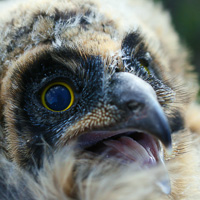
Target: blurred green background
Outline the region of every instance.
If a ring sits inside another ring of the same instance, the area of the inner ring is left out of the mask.
[[[172,22],[176,31],[178,32],[181,38],[181,40],[187,47],[191,53],[191,61],[194,66],[195,66],[195,71],[198,73],[199,81],[200,84],[200,0],[153,0],[157,2],[163,2],[161,3],[165,6],[163,7],[168,10],[171,14],[172,18]],[[200,102],[200,91],[199,93],[199,97],[198,101]]]

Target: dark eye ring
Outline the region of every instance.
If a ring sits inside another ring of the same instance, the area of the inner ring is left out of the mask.
[[[54,112],[60,112],[68,110],[73,104],[74,102],[74,93],[71,87],[71,86],[64,82],[54,82],[44,87],[46,88],[42,91],[41,98],[42,105],[49,110],[53,111]]]

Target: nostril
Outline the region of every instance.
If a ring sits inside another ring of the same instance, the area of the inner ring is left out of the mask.
[[[127,101],[127,106],[131,111],[138,112],[142,110],[144,106],[144,104],[139,102],[133,101],[129,101],[128,103]]]

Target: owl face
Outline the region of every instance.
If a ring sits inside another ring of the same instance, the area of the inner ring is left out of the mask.
[[[137,162],[141,165],[155,165],[159,160],[159,152],[162,148],[159,142],[160,140],[168,148],[171,144],[171,131],[166,117],[160,104],[164,105],[173,99],[173,91],[160,80],[154,69],[154,62],[150,54],[145,48],[140,37],[139,33],[133,33],[126,36],[122,42],[121,55],[106,58],[99,54],[97,55],[89,54],[83,50],[67,47],[52,48],[50,45],[44,45],[39,48],[34,49],[21,56],[12,67],[8,70],[10,81],[4,79],[5,84],[3,89],[5,98],[5,121],[7,125],[7,132],[11,133],[8,137],[8,142],[12,151],[12,155],[20,165],[29,167],[33,165],[33,161],[41,165],[42,157],[44,150],[45,142],[54,149],[61,148],[74,142],[78,148],[84,151],[113,158],[118,158],[124,162]],[[162,96],[157,96],[156,91],[162,91]]]
[[[47,145],[55,151],[73,143],[75,149],[81,152],[85,152],[95,157],[100,156],[124,164],[136,162],[140,167],[151,167],[163,161],[163,146],[171,149],[171,133],[182,128],[183,121],[180,113],[171,106],[175,100],[175,92],[180,93],[165,76],[166,71],[162,57],[157,56],[152,50],[151,45],[146,41],[142,30],[126,31],[122,34],[116,23],[97,12],[93,4],[80,5],[75,8],[70,2],[71,8],[67,3],[62,9],[55,7],[50,15],[42,9],[37,13],[29,13],[23,10],[23,16],[29,16],[30,21],[24,21],[25,25],[15,28],[11,24],[13,39],[1,49],[9,52],[7,57],[3,58],[3,78],[1,86],[2,115],[2,123],[9,153],[9,157],[23,167],[30,169],[36,165],[41,168],[44,153]],[[152,40],[157,42],[157,38]]]

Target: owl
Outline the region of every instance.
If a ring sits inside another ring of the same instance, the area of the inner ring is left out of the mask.
[[[197,88],[191,66],[188,60],[188,53],[171,25],[169,14],[163,10],[161,5],[149,0],[128,0],[124,1],[104,0],[50,0],[22,1],[0,2],[0,104],[1,149],[0,166],[1,170],[0,181],[0,189],[1,199],[59,200],[117,200],[200,199],[199,157],[200,109],[194,102]]]

